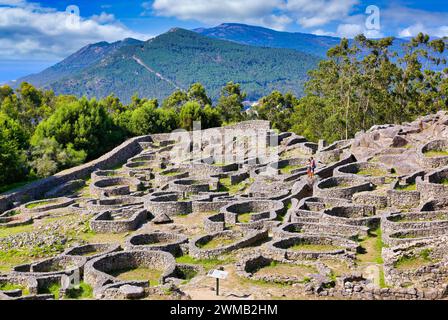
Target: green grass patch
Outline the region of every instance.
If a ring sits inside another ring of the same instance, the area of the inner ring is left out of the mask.
[[[176,262],[186,264],[201,265],[205,270],[209,270],[214,269],[219,266],[221,266],[232,263],[234,262],[234,258],[233,258],[229,256],[222,256],[221,259],[216,258],[214,259],[196,259],[188,255],[183,255],[185,256],[178,257],[176,258]]]
[[[290,250],[308,252],[320,252],[333,251],[343,249],[343,247],[338,246],[330,245],[312,244],[300,243],[295,245],[288,248]]]
[[[202,244],[198,244],[198,248],[199,247],[203,249],[212,249],[226,246],[235,242],[236,241],[235,239],[231,239],[224,237],[214,237],[213,239],[206,243],[201,245]]]
[[[121,280],[126,281],[134,280],[141,281],[148,281],[151,286],[155,286],[159,285],[159,281],[163,271],[153,268],[139,267],[137,268],[128,268],[114,271],[109,274]]]
[[[296,169],[302,168],[304,166],[298,165],[288,165],[280,169],[280,173],[283,174],[291,174],[292,171]]]
[[[237,184],[233,185],[231,183],[231,179],[229,178],[221,178],[219,181],[219,186],[220,184],[218,191],[221,192],[227,192],[230,194],[236,194],[236,193],[245,191],[253,182],[255,180],[252,178],[250,178]]]
[[[12,227],[0,227],[0,238],[3,238],[13,235],[26,232],[30,232],[33,230],[33,226],[32,224],[29,224],[25,225],[18,226]]]
[[[369,236],[364,239],[360,242],[361,252],[357,252],[357,258],[359,262],[383,264],[382,253],[382,249],[384,246],[382,239],[382,233],[380,227],[374,231],[370,232]]]
[[[431,259],[430,255],[432,251],[430,250],[432,249],[423,249],[418,255],[414,256],[403,256],[398,260],[395,262],[394,267],[399,270],[407,270],[414,269],[434,263],[433,259]]]
[[[428,157],[441,157],[448,156],[448,150],[432,150],[424,153],[425,156]]]
[[[17,289],[22,290],[22,295],[28,295],[29,293],[29,289],[26,287],[18,284],[14,284],[10,283],[6,282],[8,283],[0,283],[0,291],[6,291],[19,290]]]
[[[41,289],[39,293],[42,294],[53,294],[55,299],[58,300],[60,295],[60,291],[61,285],[58,283],[53,283],[41,288]]]
[[[182,274],[181,278],[184,280],[180,283],[182,284],[186,284],[198,274],[199,273],[195,270],[191,269],[185,269],[181,270]]]
[[[258,274],[269,275],[288,275],[292,274],[301,276],[302,280],[294,282],[296,283],[307,283],[311,280],[309,276],[310,274],[317,273],[317,269],[311,266],[300,264],[283,263],[275,261],[273,261],[268,265],[259,268],[254,272]],[[278,281],[277,283],[292,284],[291,282]]]
[[[252,220],[251,219],[252,214],[255,214],[252,212],[248,212],[250,213],[246,213],[238,214],[237,217],[237,222],[242,223],[248,223]]]
[[[163,176],[169,177],[174,176],[181,174],[181,172],[174,171],[176,172],[161,172],[160,174]]]
[[[397,185],[395,189],[401,191],[415,191],[417,190],[416,185],[414,182],[413,184],[403,185]]]
[[[379,273],[379,284],[380,288],[387,288],[390,287],[386,284],[385,280],[384,271],[384,270],[381,266]]]
[[[54,201],[50,201],[50,200],[48,201],[42,201],[34,203],[27,204],[25,207],[29,209],[37,208],[40,207],[48,205],[52,203],[54,203]]]
[[[78,286],[68,289],[66,295],[65,299],[74,299],[79,300],[92,299],[93,297],[93,288],[85,282],[81,282]]]
[[[357,175],[374,176],[384,176],[388,174],[386,170],[375,168],[366,168],[368,169],[363,169],[359,171],[356,173]]]

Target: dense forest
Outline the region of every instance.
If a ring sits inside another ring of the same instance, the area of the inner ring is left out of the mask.
[[[194,83],[187,91],[177,90],[163,101],[133,96],[130,104],[124,104],[113,94],[100,100],[75,97],[71,95],[55,95],[52,91],[40,90],[25,82],[15,90],[7,86],[0,87],[0,193],[35,179],[48,176],[56,172],[91,160],[110,150],[129,137],[153,133],[169,132],[177,128],[191,129],[193,121],[202,121],[202,128],[213,127],[250,119],[263,119],[271,121],[273,127],[281,131],[293,131],[311,140],[325,139],[329,142],[352,137],[358,130],[366,130],[375,124],[398,123],[412,120],[416,117],[448,108],[448,70],[446,66],[446,39],[431,40],[427,35],[420,34],[405,45],[402,56],[391,50],[394,38],[371,40],[361,35],[350,41],[342,38],[341,43],[328,51],[326,60],[321,61],[316,70],[311,71],[305,87],[305,96],[299,99],[292,94],[275,91],[259,100],[258,105],[246,111],[243,106],[246,96],[239,84],[230,82],[221,89],[220,96],[215,106],[201,83]]]
[[[38,74],[19,79],[19,82],[27,82],[40,87],[51,89],[56,93],[101,98],[106,97],[112,92],[125,103],[130,103],[134,93],[138,92],[142,96],[164,100],[176,89],[187,90],[192,83],[200,82],[207,90],[207,94],[216,102],[220,95],[221,87],[230,81],[240,84],[246,93],[248,100],[255,101],[274,90],[290,91],[297,95],[303,95],[303,86],[307,79],[307,71],[316,68],[321,57],[289,49],[248,46],[228,41],[212,39],[191,31],[177,28],[145,42],[129,39],[120,42],[108,44],[103,42],[87,46],[55,65]]]

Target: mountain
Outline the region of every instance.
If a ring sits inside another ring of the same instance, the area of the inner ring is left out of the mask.
[[[144,97],[163,99],[177,89],[187,89],[192,83],[201,82],[214,100],[219,97],[221,88],[228,80],[240,83],[243,89],[247,92],[249,100],[255,100],[275,89],[285,92],[290,91],[298,95],[302,95],[303,85],[307,78],[307,71],[316,67],[320,59],[316,56],[288,49],[264,48],[239,44],[232,42],[210,38],[192,31],[177,28],[145,42],[134,40],[125,40],[116,44],[99,43],[85,47],[60,63],[38,74],[21,79],[41,87],[53,89],[57,94],[74,94],[78,96],[101,97],[114,93],[124,101],[128,103],[135,92]]]
[[[44,87],[59,80],[73,75],[113,54],[123,47],[141,44],[142,42],[138,40],[130,38],[128,38],[121,41],[113,42],[115,43],[101,42],[88,45],[68,57],[61,62],[39,73],[30,75],[19,79],[15,82],[18,84],[25,81],[33,84],[39,87]]]
[[[340,38],[325,36],[320,36],[309,34],[301,33],[281,32],[266,28],[234,23],[226,23],[212,28],[200,28],[192,30],[198,33],[212,38],[232,41],[243,44],[262,47],[281,48],[285,48],[297,50],[302,52],[325,57],[328,49],[340,43]]]

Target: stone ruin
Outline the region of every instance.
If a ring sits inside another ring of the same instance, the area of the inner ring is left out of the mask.
[[[381,125],[357,134],[354,139],[338,141],[328,146],[323,140],[315,144],[293,133],[276,133],[266,121],[250,121],[227,127],[168,134],[157,134],[130,139],[99,159],[0,196],[0,251],[25,248],[28,242],[50,250],[27,262],[0,269],[0,299],[15,300],[59,299],[72,297],[71,293],[79,282],[91,287],[93,299],[150,299],[161,296],[172,299],[194,299],[197,292],[204,289],[208,269],[222,267],[232,276],[232,286],[221,290],[229,297],[270,298],[272,294],[259,289],[271,285],[280,286],[285,298],[402,299],[444,299],[448,293],[448,114],[441,112],[400,125]],[[310,156],[315,157],[318,163],[314,178],[307,176],[306,163]],[[18,227],[28,231],[16,232]]]

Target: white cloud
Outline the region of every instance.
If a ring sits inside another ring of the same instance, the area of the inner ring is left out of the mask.
[[[422,23],[419,23],[412,25],[400,30],[398,34],[400,38],[401,37],[413,37],[417,35],[418,33],[422,32],[429,35],[437,37],[444,37],[448,36],[448,25],[439,26],[435,27],[428,27],[422,24]]]
[[[256,0],[185,0],[181,1],[177,0],[155,0],[149,9],[149,3],[143,3],[145,10],[153,10],[155,14],[162,16],[173,17],[183,20],[196,20],[208,24],[215,24],[225,22],[238,22],[252,24],[261,25],[277,29],[284,29],[286,25],[293,21],[289,16],[281,11],[285,8],[286,4],[284,0],[266,0],[262,1]]]
[[[312,0],[314,1],[306,0],[288,0],[286,6],[287,11],[295,18],[300,25],[306,28],[319,27],[333,21],[338,21],[347,18],[355,5],[359,3],[359,0]]]
[[[354,38],[355,36],[360,34],[364,32],[364,30],[362,26],[358,24],[340,24],[337,28],[337,32],[338,36],[348,38]]]
[[[313,30],[311,33],[315,35],[322,36],[329,36],[336,37],[337,35],[336,33],[328,31],[326,31],[322,29],[315,29],[317,30]]]
[[[90,18],[94,21],[98,22],[99,24],[116,23],[118,23],[117,22],[114,15],[113,14],[109,14],[105,12],[101,12],[101,14],[99,15],[94,15]]]
[[[106,13],[88,18],[81,18],[78,24],[66,23],[70,18],[67,13],[44,7],[37,4],[19,0],[0,0],[0,47],[0,59],[13,59],[17,58],[37,60],[42,59],[61,59],[90,43],[102,41],[116,41],[128,37],[147,39],[147,36],[133,32],[116,21],[113,16]]]

